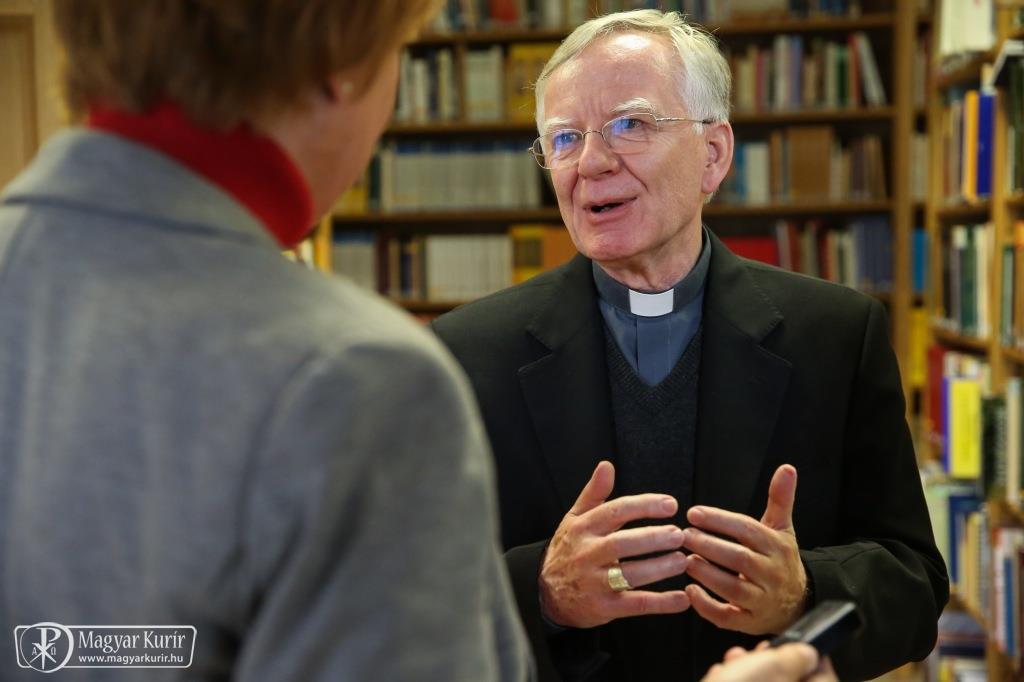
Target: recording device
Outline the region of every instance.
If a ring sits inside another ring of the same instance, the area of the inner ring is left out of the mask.
[[[862,621],[854,603],[850,601],[823,601],[770,642],[770,647],[777,647],[787,643],[798,642],[808,643],[815,647],[821,656],[826,656],[840,644],[861,628]]]

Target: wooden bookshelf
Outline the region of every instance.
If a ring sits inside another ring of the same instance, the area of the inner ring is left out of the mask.
[[[987,353],[990,347],[991,341],[987,339],[959,333],[940,326],[932,326],[932,333],[936,340],[943,344],[957,349],[971,351],[979,353]]]
[[[860,107],[841,109],[809,109],[782,111],[735,111],[730,118],[730,122],[736,125],[762,124],[771,125],[779,125],[809,123],[831,123],[877,121],[888,121],[894,113],[894,107]]]
[[[941,312],[943,283],[942,269],[943,243],[949,238],[954,225],[992,223],[992,253],[996,255],[987,262],[987,291],[982,293],[989,312],[990,338],[980,338],[955,333],[935,324],[929,330],[932,342],[972,356],[988,365],[988,387],[994,397],[1002,394],[1010,377],[1024,375],[1024,351],[1003,346],[998,337],[1001,328],[1003,272],[1002,247],[1010,242],[1013,212],[1024,209],[1024,195],[1010,193],[1009,163],[1011,156],[1006,105],[1006,91],[1003,87],[996,97],[993,122],[991,196],[969,204],[961,201],[950,204],[944,193],[945,175],[947,167],[942,130],[947,97],[951,88],[977,89],[981,84],[983,66],[992,62],[999,52],[1002,41],[1021,37],[1024,32],[1010,29],[1010,14],[1014,9],[1008,4],[996,4],[997,40],[995,48],[962,60],[943,71],[937,70],[929,89],[927,125],[929,130],[929,198],[925,209],[926,225],[930,238],[930,292],[928,303],[931,318],[936,319]],[[987,675],[990,680],[1020,679],[1021,672],[990,638],[995,625],[987,620],[976,604],[968,604],[954,593],[949,606],[969,613],[982,627],[989,637],[986,652]],[[1001,526],[1024,527],[1024,511],[1008,504],[1001,498],[987,500],[985,506],[990,530]],[[926,395],[935,387],[925,386]],[[936,442],[935,433],[927,441]]]
[[[339,227],[357,225],[416,224],[441,223],[451,225],[481,223],[561,222],[561,217],[557,207],[546,207],[537,209],[445,211],[424,212],[408,211],[385,213],[347,214],[333,214],[334,224]]]
[[[819,34],[840,33],[863,30],[891,28],[896,15],[891,12],[878,12],[855,17],[841,17],[815,16],[803,18],[797,17],[783,17],[741,21],[708,27],[711,32],[720,37],[741,36],[786,33]]]
[[[1019,367],[1024,366],[1024,349],[1008,347],[1003,346],[1001,350],[1004,357],[1008,362],[1015,363]]]
[[[947,205],[936,209],[936,216],[938,220],[946,222],[964,221],[975,219],[983,219],[987,218],[991,211],[991,201],[981,201],[974,203],[958,203],[951,205]]]
[[[853,201],[833,202],[829,201],[813,202],[800,202],[753,204],[712,203],[705,206],[703,215],[707,217],[777,216],[807,216],[882,213],[890,212],[894,206],[890,200],[873,200],[871,201]]]

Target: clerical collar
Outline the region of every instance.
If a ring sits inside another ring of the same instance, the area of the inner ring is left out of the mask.
[[[163,152],[225,190],[257,217],[284,248],[292,248],[308,235],[314,223],[312,198],[304,176],[288,155],[275,141],[252,130],[248,125],[242,124],[226,131],[213,130],[193,123],[175,103],[165,102],[142,114],[96,106],[89,109],[88,127],[114,133]]]
[[[694,267],[678,282],[666,291],[654,293],[646,293],[633,290],[609,276],[596,262],[592,262],[593,276],[600,298],[620,310],[642,317],[657,317],[682,310],[702,291],[709,266],[711,245],[705,230],[702,227],[702,248]]]

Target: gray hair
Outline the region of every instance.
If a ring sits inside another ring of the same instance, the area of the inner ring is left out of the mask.
[[[730,106],[731,73],[727,62],[719,50],[716,39],[704,30],[688,23],[676,12],[663,12],[653,9],[643,9],[606,15],[583,23],[566,38],[545,66],[535,85],[537,124],[539,129],[543,122],[543,104],[546,82],[557,68],[577,56],[588,46],[599,39],[616,33],[647,33],[666,36],[674,46],[679,57],[680,69],[678,76],[682,101],[688,110],[687,115],[698,120],[715,121],[728,121]]]

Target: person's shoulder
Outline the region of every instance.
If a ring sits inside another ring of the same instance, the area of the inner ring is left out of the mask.
[[[836,310],[851,313],[856,312],[865,313],[875,300],[869,295],[845,285],[805,274],[795,272],[757,261],[740,258],[742,264],[755,283],[776,306],[784,313],[814,312]]]

